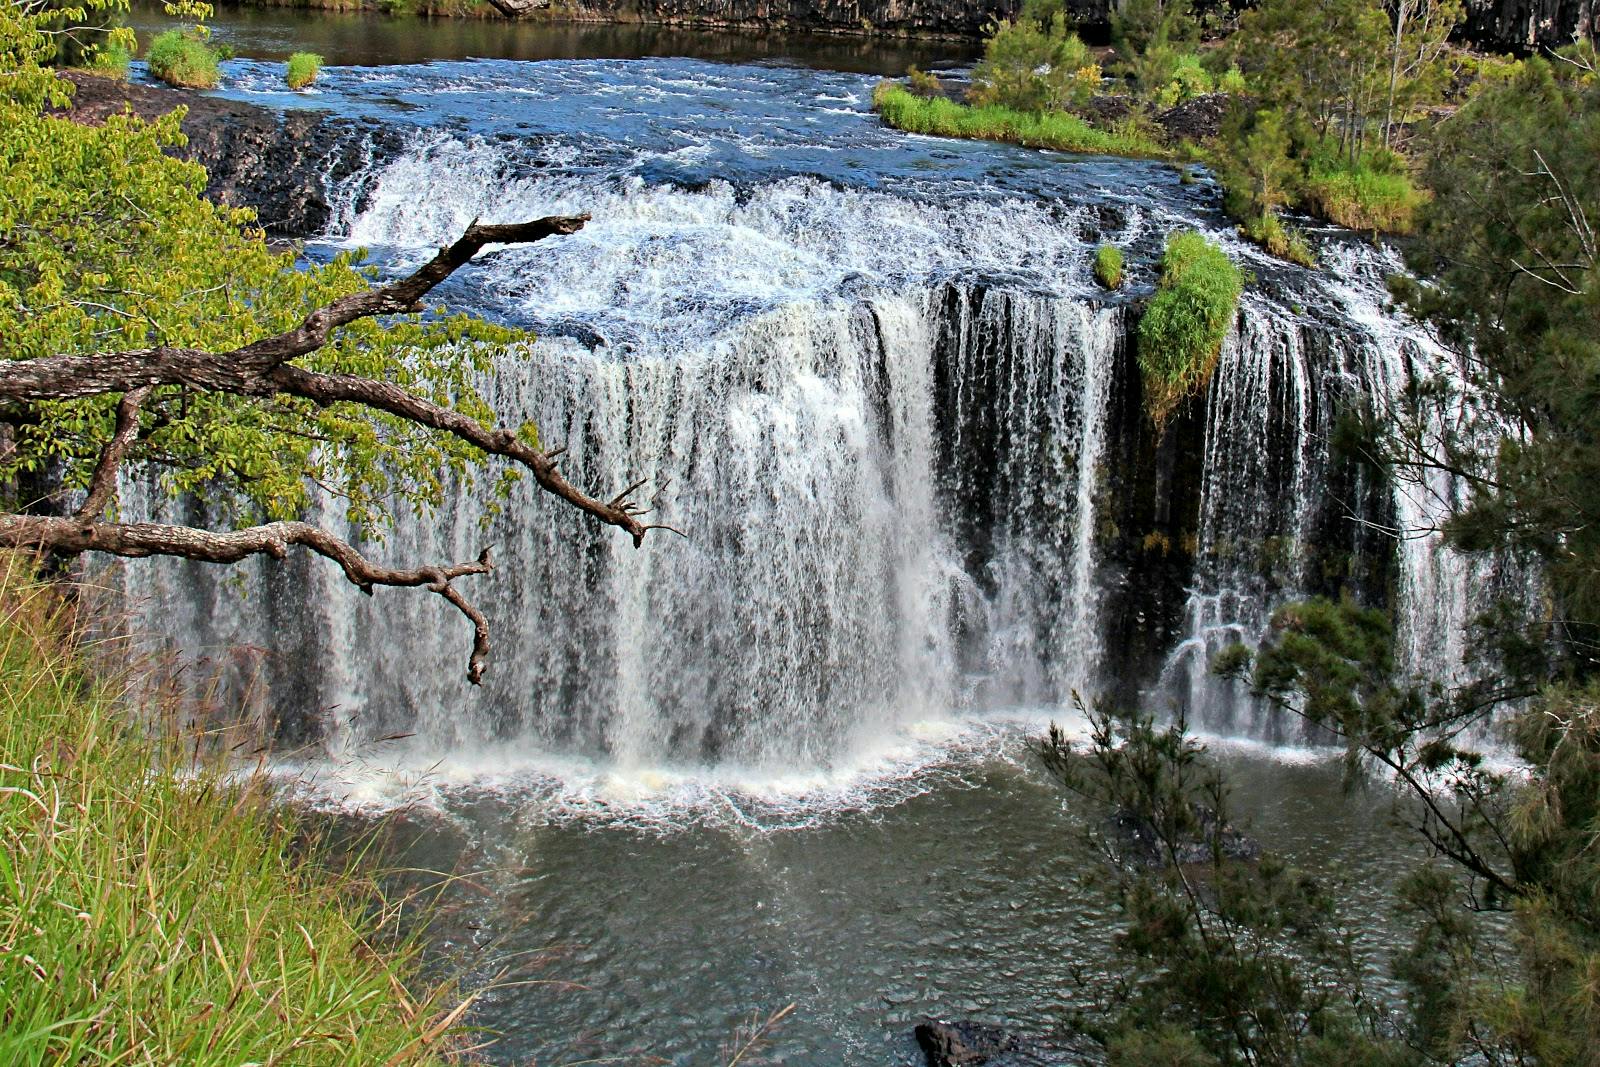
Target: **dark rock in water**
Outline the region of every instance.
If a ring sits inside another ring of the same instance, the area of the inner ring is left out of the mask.
[[[1027,1053],[1021,1038],[994,1025],[962,1019],[954,1022],[943,1022],[930,1019],[917,1025],[917,1041],[928,1060],[928,1067],[977,1067],[981,1064],[991,1064],[995,1067],[1003,1067],[999,1057],[1006,1057],[1006,1061],[1021,1063],[1018,1059],[1011,1059],[1011,1054]]]
[[[1169,862],[1166,850],[1150,820],[1125,809],[1111,816],[1109,822],[1124,859],[1149,867],[1165,866]],[[1200,809],[1197,813],[1201,828],[1198,833],[1176,844],[1176,864],[1187,865],[1209,862],[1212,857],[1211,841],[1216,815],[1210,809]],[[1259,858],[1261,850],[1258,842],[1231,826],[1222,826],[1219,834],[1222,856],[1228,859],[1249,862]]]
[[[64,114],[72,120],[95,125],[129,109],[143,119],[153,119],[184,105],[188,110],[181,125],[189,143],[173,153],[206,166],[209,178],[205,195],[218,203],[256,209],[260,226],[273,238],[312,237],[325,231],[331,218],[330,190],[373,158],[398,152],[400,135],[381,126],[340,120],[318,111],[291,111],[284,113],[190,92],[136,85],[70,71],[62,75],[77,87],[71,104]]]

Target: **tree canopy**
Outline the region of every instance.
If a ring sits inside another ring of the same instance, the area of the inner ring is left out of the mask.
[[[429,587],[465,613],[476,629],[468,677],[477,682],[488,649],[485,619],[452,584],[456,578],[489,570],[488,558],[396,569],[375,564],[330,533],[295,522],[315,490],[341,501],[354,525],[378,539],[398,507],[425,513],[443,504],[447,488],[488,476],[503,488],[527,473],[546,491],[642,541],[647,530],[627,492],[598,500],[568,483],[531,424],[503,428],[475,386],[495,358],[513,358],[522,332],[423,305],[431,289],[487,246],[562,237],[580,229],[587,217],[557,217],[516,225],[476,225],[414,274],[385,284],[352,253],[318,266],[267,246],[251,212],[204,200],[205,172],[165,151],[182,142],[181,109],[152,123],[117,115],[100,126],[80,125],[50,113],[72,90],[48,65],[64,35],[116,0],[66,10],[35,0],[0,5],[0,325],[0,417],[7,431],[0,472],[16,496],[0,519],[0,544],[72,555],[92,550],[127,556],[171,555],[223,563],[300,544],[333,559],[364,592],[382,584]],[[130,467],[147,471],[168,499],[197,498],[232,517],[234,529],[206,531],[158,522],[115,522],[117,473]]]

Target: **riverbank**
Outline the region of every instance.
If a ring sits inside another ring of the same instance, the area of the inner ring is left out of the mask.
[[[262,786],[195,757],[199,736],[153,735],[127,718],[121,687],[90,675],[71,603],[57,588],[33,581],[30,565],[10,556],[0,561],[0,990],[0,1063],[147,1062],[197,1065],[374,1063],[422,1065],[447,1063],[464,1044],[457,1026],[465,1007],[449,986],[419,984],[415,948],[399,931],[403,901],[385,901],[365,879],[323,868],[292,818],[270,804]]]
[[[374,12],[389,15],[479,19],[652,25],[762,31],[799,31],[856,36],[916,38],[975,41],[983,36],[994,21],[1016,17],[1023,0],[981,0],[976,4],[957,0],[813,0],[808,4],[777,4],[769,0],[401,0],[230,0],[226,7],[269,7],[338,12]],[[1482,49],[1522,53],[1563,46],[1592,21],[1587,0],[1549,0],[1535,5],[1522,0],[1467,0],[1460,38]],[[1114,5],[1106,0],[1068,0],[1064,8],[1078,29],[1103,37],[1108,31]]]
[[[978,3],[948,0],[812,0],[807,4],[778,4],[768,0],[250,0],[245,4],[231,5],[346,12],[373,12],[387,15],[584,23],[633,24],[763,32],[804,32],[854,36],[965,40],[977,40],[992,21],[1015,16],[1022,0],[982,0]],[[1075,0],[1069,6],[1082,23],[1107,25],[1112,6],[1105,0]]]

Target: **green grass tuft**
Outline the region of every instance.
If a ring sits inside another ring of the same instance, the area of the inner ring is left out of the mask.
[[[220,82],[219,55],[204,39],[195,34],[173,29],[160,34],[151,41],[146,57],[151,74],[175,87],[197,89],[215,88]]]
[[[1273,255],[1293,263],[1310,268],[1317,267],[1317,260],[1303,231],[1296,227],[1285,225],[1275,213],[1269,212],[1252,219],[1247,219],[1238,226],[1240,235],[1255,243]]]
[[[1122,252],[1115,244],[1103,243],[1097,248],[1094,266],[1094,278],[1104,287],[1111,290],[1120,289],[1124,279],[1124,257]]]
[[[443,1064],[460,1044],[459,1012],[446,1012],[445,986],[413,998],[405,988],[416,980],[415,952],[391,936],[399,907],[384,904],[370,887],[305,863],[302,840],[288,818],[265,803],[261,783],[223,775],[221,766],[196,766],[181,738],[154,736],[125,717],[125,704],[88,677],[71,630],[71,610],[59,593],[33,582],[28,568],[8,553],[0,558],[0,988],[0,1062],[9,1065],[184,1064],[190,1067],[237,1067],[241,1064]]]
[[[1147,411],[1159,428],[1184,398],[1204,387],[1214,369],[1229,328],[1235,318],[1244,278],[1225,253],[1202,235],[1192,230],[1169,235],[1163,257],[1157,291],[1146,307],[1138,328],[1138,353]]]
[[[322,55],[306,52],[295,52],[288,59],[286,71],[286,83],[291,90],[298,90],[314,83],[320,72],[323,61]]]
[[[1407,235],[1414,227],[1417,214],[1427,200],[1427,195],[1415,185],[1402,164],[1364,159],[1353,165],[1344,160],[1315,159],[1310,161],[1302,186],[1305,203],[1315,214],[1353,230]]]
[[[874,94],[874,106],[886,124],[906,132],[935,136],[991,140],[1068,152],[1148,158],[1163,158],[1167,152],[1153,140],[1136,130],[1108,131],[1096,129],[1075,115],[1060,111],[1024,112],[998,105],[971,107],[943,98],[924,98],[915,95],[898,82],[881,82]]]

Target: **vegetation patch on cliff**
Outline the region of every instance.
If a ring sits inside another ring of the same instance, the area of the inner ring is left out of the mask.
[[[416,953],[393,933],[400,907],[380,899],[370,885],[308,864],[292,820],[266,804],[262,785],[196,761],[182,736],[158,736],[129,720],[116,689],[97,682],[85,669],[68,600],[31,579],[28,566],[11,554],[0,559],[0,947],[0,1061],[9,1064],[176,1063],[235,1067],[239,1063],[440,1064],[461,1014],[447,987],[416,993]]]
[[[1114,290],[1121,288],[1124,278],[1124,257],[1122,251],[1115,245],[1104,243],[1097,248],[1094,266],[1094,275],[1098,283],[1107,289]]]
[[[1169,236],[1164,253],[1158,286],[1141,319],[1138,332],[1138,352],[1146,410],[1159,427],[1183,399],[1203,387],[1210,377],[1236,312],[1243,285],[1243,276],[1223,250],[1195,231],[1185,231]]]

